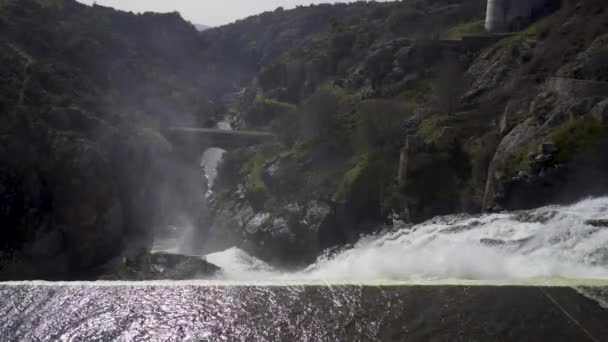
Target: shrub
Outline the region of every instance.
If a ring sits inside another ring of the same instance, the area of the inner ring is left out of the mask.
[[[591,117],[582,117],[582,118],[561,126],[548,135],[548,139],[557,145],[559,150],[555,158],[560,161],[564,161],[571,158],[578,152],[588,147],[599,143],[604,139],[608,138],[608,126],[600,124]]]
[[[355,149],[375,149],[387,151],[394,151],[399,149],[403,142],[403,124],[405,120],[411,113],[406,106],[400,102],[387,100],[369,100],[360,104],[358,112],[359,118],[357,133],[354,137],[354,143]]]
[[[345,127],[349,125],[348,117],[344,115],[344,108],[348,103],[348,97],[341,89],[329,86],[325,86],[314,94],[303,104],[302,108],[298,111],[299,131],[300,136],[305,140],[320,140],[340,138],[341,134]]]

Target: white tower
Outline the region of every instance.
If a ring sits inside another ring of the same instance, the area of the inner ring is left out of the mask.
[[[485,27],[488,32],[504,32],[507,28],[506,18],[507,14],[507,6],[511,0],[487,0],[487,6]]]

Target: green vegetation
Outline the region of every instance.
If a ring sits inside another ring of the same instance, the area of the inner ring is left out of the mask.
[[[485,19],[476,19],[458,25],[450,28],[446,30],[441,34],[441,38],[451,40],[460,39],[464,35],[468,34],[481,33],[485,33]]]
[[[597,144],[608,139],[608,125],[602,125],[589,116],[586,116],[566,124],[557,128],[548,135],[548,140],[553,142],[558,146],[559,150],[556,156],[557,160],[564,161],[571,159],[576,153],[586,148]]]
[[[403,124],[406,119],[411,116],[411,111],[406,105],[398,101],[378,99],[367,100],[360,103],[356,114],[358,116],[357,131],[353,133],[355,137],[354,147],[358,150],[371,150],[384,151],[389,153],[397,151],[403,143]]]
[[[397,96],[397,99],[402,101],[411,108],[414,108],[424,104],[432,100],[432,98],[436,92],[436,87],[434,81],[427,79],[417,81],[408,83],[406,90]]]
[[[245,185],[248,192],[257,199],[258,199],[263,203],[265,200],[259,197],[265,197],[267,192],[266,187],[262,179],[262,173],[264,169],[264,164],[265,160],[264,155],[262,151],[258,151],[252,159],[251,159],[243,166],[242,173],[246,175]]]
[[[336,191],[332,197],[332,201],[339,203],[344,203],[349,199],[350,193],[352,189],[356,183],[365,173],[370,167],[371,163],[371,158],[369,154],[364,154],[362,155],[356,156],[352,159],[351,164],[351,168],[347,170],[344,174],[342,178],[339,182]]]
[[[257,95],[256,94],[255,103],[257,104],[261,104],[270,107],[276,107],[283,110],[293,110],[297,108],[297,106],[293,104],[287,102],[283,102],[273,98],[268,98],[264,96],[263,92],[259,91]]]
[[[321,141],[331,140],[346,141],[352,132],[353,124],[353,119],[348,110],[350,103],[350,98],[344,90],[337,87],[327,86],[323,86],[308,99],[299,109],[296,113],[297,126],[298,134],[301,140],[306,141],[312,140]]]
[[[445,127],[446,124],[450,119],[448,115],[433,115],[423,121],[420,125],[418,129],[418,134],[426,139],[430,139],[436,137],[440,132],[441,128]]]
[[[545,34],[547,30],[551,27],[555,18],[550,16],[533,23],[525,29],[517,34],[518,36],[524,38],[536,38]]]

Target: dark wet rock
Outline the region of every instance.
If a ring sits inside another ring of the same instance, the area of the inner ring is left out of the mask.
[[[608,228],[608,219],[597,219],[593,220],[587,220],[586,219],[585,224],[590,225],[596,227]]]
[[[198,257],[164,253],[144,253],[138,255],[120,258],[113,261],[104,266],[100,279],[105,280],[182,280],[208,278],[212,277],[220,272],[220,268]]]
[[[546,142],[546,143],[541,144],[540,149],[541,153],[548,155],[550,155],[558,152],[559,149],[558,148],[554,143],[550,142]]]
[[[197,254],[208,254],[224,250],[234,246],[240,245],[243,241],[244,228],[249,221],[256,215],[252,207],[245,201],[241,200],[236,202],[232,201],[224,200],[221,208],[216,208],[212,217],[210,218],[211,224],[204,237],[204,241],[199,247]],[[211,204],[217,207],[217,203]]]
[[[467,231],[475,228],[480,226],[483,223],[479,221],[472,221],[472,222],[466,225],[460,225],[448,227],[441,230],[439,232],[443,234],[454,234]]]
[[[552,160],[553,159],[552,155],[548,154],[540,154],[535,157],[534,161],[541,164],[546,163]]]
[[[507,243],[503,240],[495,239],[480,239],[480,243],[483,245],[492,247],[497,246],[501,246],[506,244]]]
[[[332,211],[330,205],[317,201],[310,201],[304,205],[294,204],[287,205],[281,213],[273,214],[266,212],[257,213],[246,223],[243,229],[244,237],[244,242],[242,246],[245,250],[264,260],[280,266],[285,266],[310,263],[322,252],[323,241],[321,231],[333,227],[328,224],[331,220]]]
[[[311,201],[307,204],[302,223],[314,229],[318,229],[319,227],[331,212],[331,208],[328,204],[318,201]]]
[[[487,211],[489,213],[500,213],[506,210],[499,205],[495,205],[495,206],[488,208]]]
[[[522,170],[518,173],[517,177],[521,177],[519,178],[523,179],[531,177],[531,175],[529,171],[525,170]]]
[[[42,131],[39,138],[49,145],[44,148],[32,141],[27,142],[19,136],[5,137],[7,144],[0,148],[0,212],[2,241],[0,248],[17,249],[16,256],[29,266],[22,267],[25,274],[19,275],[20,270],[11,270],[19,277],[36,277],[45,278],[55,275],[81,271],[104,262],[119,253],[124,229],[125,208],[120,199],[120,190],[113,176],[111,163],[98,145],[91,141],[71,134],[58,134]]]
[[[558,211],[554,210],[553,211],[539,212],[530,211],[522,212],[518,213],[514,218],[516,221],[524,223],[540,223],[545,224],[550,220],[556,217],[559,213]]]
[[[480,239],[480,243],[483,245],[490,247],[505,246],[512,246],[519,247],[532,239],[532,237],[528,237],[530,238],[526,238],[517,240],[507,240],[495,239],[491,239],[483,238],[485,239]]]
[[[512,179],[500,182],[504,192],[502,198],[496,198],[496,202],[508,210],[516,210],[536,208],[551,204],[566,204],[575,202],[591,196],[601,196],[608,193],[608,179],[604,176],[608,170],[608,154],[605,153],[608,143],[604,142],[581,151],[569,161],[560,164],[551,156],[540,154],[541,159],[530,165],[534,177],[526,179]]]
[[[502,203],[497,200],[496,196],[504,186],[503,182],[504,173],[501,168],[505,161],[512,157],[513,151],[517,151],[519,147],[523,145],[534,137],[537,132],[538,127],[535,119],[529,118],[512,129],[501,141],[489,165],[483,202],[483,208],[487,210],[489,208]]]

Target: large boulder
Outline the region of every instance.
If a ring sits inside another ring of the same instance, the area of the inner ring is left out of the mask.
[[[257,213],[243,226],[244,242],[242,247],[250,253],[266,261],[279,266],[297,266],[309,264],[317,258],[323,249],[325,242],[321,241],[324,231],[332,228],[332,209],[328,204],[317,201],[311,201],[303,205],[293,204],[287,205],[281,213],[275,214],[264,212]]]
[[[135,256],[119,258],[105,265],[102,269],[101,275],[98,279],[107,280],[184,280],[193,279],[210,278],[218,274],[222,269],[198,257],[164,253],[143,253]]]

